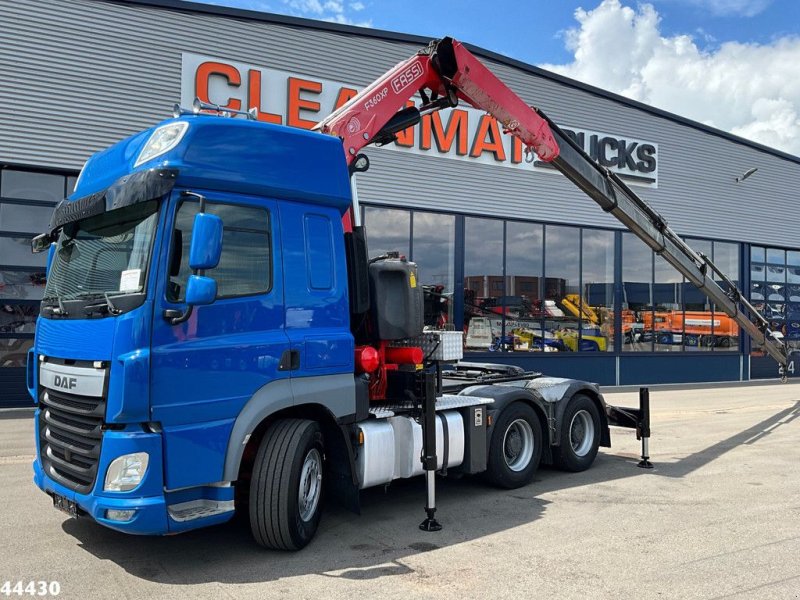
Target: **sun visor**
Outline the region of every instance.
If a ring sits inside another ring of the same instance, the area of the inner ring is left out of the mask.
[[[51,233],[65,224],[137,203],[144,202],[158,198],[170,192],[174,187],[178,174],[178,170],[169,168],[153,169],[139,171],[122,177],[106,189],[72,201],[66,198],[58,203],[51,218],[48,230]]]

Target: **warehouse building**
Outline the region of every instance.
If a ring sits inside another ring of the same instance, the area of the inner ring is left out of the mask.
[[[372,255],[395,250],[417,262],[426,292],[426,323],[463,330],[469,359],[510,363],[552,374],[588,379],[605,385],[740,380],[777,376],[777,365],[741,336],[737,327],[648,248],[546,164],[527,156],[489,117],[462,107],[435,115],[400,135],[395,145],[368,150],[372,169],[357,180]],[[170,0],[22,0],[0,4],[0,81],[0,236],[0,405],[29,402],[25,390],[25,365],[44,288],[46,256],[29,252],[29,239],[46,228],[53,205],[70,192],[88,155],[170,116],[175,101],[189,107],[195,97],[241,110],[256,106],[261,120],[308,128],[382,73],[428,43],[423,37]],[[543,109],[604,166],[618,173],[697,250],[706,254],[746,292],[793,347],[800,344],[800,252],[793,225],[800,185],[799,158],[478,48],[472,49],[527,102]]]

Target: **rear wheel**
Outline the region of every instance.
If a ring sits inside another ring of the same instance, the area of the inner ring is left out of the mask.
[[[541,458],[542,448],[542,432],[540,422],[534,410],[527,404],[516,402],[505,408],[495,423],[490,443],[486,476],[489,481],[501,487],[512,489],[528,484],[533,480]]]
[[[249,509],[251,529],[256,542],[267,548],[286,550],[299,550],[310,542],[318,527],[322,506],[323,460],[323,439],[318,422],[298,419],[282,419],[271,425],[265,433],[256,456],[250,487]]]
[[[582,394],[577,394],[570,399],[562,419],[561,428],[560,445],[553,448],[554,464],[564,470],[576,472],[583,471],[589,468],[595,459],[599,447],[601,423],[597,407],[591,398]]]

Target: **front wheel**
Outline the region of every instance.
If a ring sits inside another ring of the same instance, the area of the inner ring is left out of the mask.
[[[249,509],[251,529],[256,542],[267,548],[286,550],[299,550],[309,543],[317,530],[322,510],[323,460],[324,451],[322,434],[318,423],[310,420],[292,419],[281,419],[272,424],[266,432],[256,456],[250,487]]]
[[[540,421],[533,409],[528,405],[521,402],[515,402],[504,409],[495,424],[490,441],[486,478],[495,485],[509,489],[517,488],[530,483],[533,479],[541,459],[543,439]]]
[[[601,422],[597,407],[590,397],[582,394],[577,394],[570,399],[562,418],[561,427],[560,445],[553,448],[554,464],[561,469],[574,472],[584,471],[590,467],[595,459],[599,447]]]

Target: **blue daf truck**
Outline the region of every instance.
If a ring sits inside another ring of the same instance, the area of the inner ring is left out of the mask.
[[[128,534],[170,534],[224,522],[237,511],[247,513],[256,542],[273,549],[300,549],[314,537],[325,499],[357,509],[359,489],[425,474],[427,487],[425,530],[436,530],[435,473],[460,476],[480,473],[501,488],[530,484],[541,460],[575,472],[591,466],[600,445],[610,446],[609,424],[643,425],[605,403],[596,385],[577,380],[552,378],[507,367],[462,363],[462,333],[424,328],[423,295],[414,264],[395,253],[370,258],[351,179],[368,161],[358,150],[370,143],[386,143],[425,114],[463,101],[484,108],[602,204],[615,189],[615,212],[636,213],[642,231],[651,215],[623,184],[601,170],[550,121],[523,103],[457,42],[445,37],[399,65],[311,131],[264,123],[226,108],[196,102],[195,111],[176,110],[176,116],[92,156],[84,166],[73,193],[56,206],[48,230],[33,240],[33,251],[49,251],[46,288],[28,361],[28,387],[36,406],[34,481],[59,509]],[[418,92],[423,106],[406,108],[406,100]],[[658,242],[668,249],[676,244],[660,229]]]

